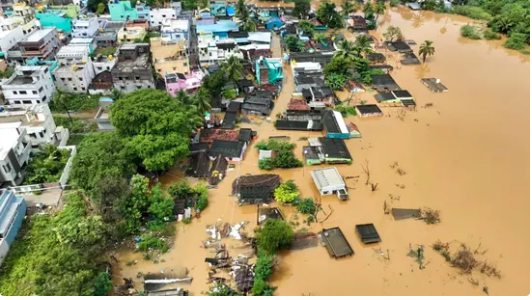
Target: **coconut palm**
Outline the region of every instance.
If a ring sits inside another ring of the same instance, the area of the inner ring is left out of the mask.
[[[58,104],[61,108],[65,109],[66,112],[70,121],[71,125],[73,125],[73,121],[71,116],[70,113],[68,105],[69,100],[67,99],[71,96],[69,94],[63,91],[59,88],[57,88],[53,96],[53,101]]]
[[[187,94],[184,90],[180,90],[176,93],[175,97],[179,103],[183,104],[184,105],[192,105],[192,99]]]
[[[338,44],[338,48],[336,52],[335,50],[334,57],[339,57],[350,60],[351,61],[355,60],[359,55],[358,49],[355,43],[355,42],[344,40],[343,40]]]
[[[221,68],[224,73],[225,74],[227,79],[235,83],[241,78],[242,78],[243,67],[241,63],[239,58],[235,56],[231,56],[229,59],[221,64]]]
[[[377,18],[378,20],[378,16],[383,14],[385,12],[386,8],[386,6],[384,2],[380,1],[378,1],[374,9],[374,12],[377,16],[376,20]]]
[[[314,34],[315,30],[315,25],[309,21],[305,20],[301,21],[300,20],[299,25],[300,27],[309,38],[312,38]]]
[[[356,39],[354,43],[358,53],[358,56],[361,57],[363,53],[365,54],[372,53],[374,52],[373,48],[371,45],[371,38],[366,35],[361,35],[356,38]]]
[[[426,59],[427,56],[431,56],[434,55],[435,51],[435,49],[433,45],[433,42],[429,40],[425,40],[420,46],[418,53],[418,55],[422,56],[423,60],[423,63],[425,63]]]
[[[344,17],[347,17],[350,13],[355,11],[356,9],[355,5],[352,1],[348,0],[344,0],[341,5],[343,18]]]
[[[236,15],[239,16],[243,14],[249,14],[249,11],[246,5],[245,4],[244,0],[238,0],[236,6]]]
[[[192,97],[192,101],[193,105],[197,110],[198,113],[201,114],[211,109],[211,103],[210,105],[211,96],[208,90],[204,88],[200,88]]]
[[[248,8],[245,4],[243,0],[239,0],[237,3],[236,8],[236,15],[239,19],[238,23],[239,27],[241,30],[250,31],[255,31],[256,29],[256,25],[249,12]]]

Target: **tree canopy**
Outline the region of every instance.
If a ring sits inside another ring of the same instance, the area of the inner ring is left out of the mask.
[[[257,228],[256,233],[257,244],[258,248],[264,250],[268,254],[273,254],[278,251],[286,249],[290,247],[293,237],[293,231],[289,224],[284,221],[280,220],[267,220],[262,227]]]
[[[325,3],[322,3],[317,12],[317,17],[319,21],[323,24],[327,25],[330,28],[342,28],[343,26],[343,21],[341,16],[336,10],[336,5],[333,3],[323,2]]]
[[[192,119],[192,115],[197,115],[196,111],[184,105],[164,91],[149,89],[142,89],[129,94],[115,102],[111,107],[111,122],[121,136],[129,140],[129,144],[141,161],[143,166],[149,171],[163,171],[172,167],[178,159],[184,158],[188,153],[189,135],[199,124],[197,117]]]
[[[34,294],[44,296],[91,295],[107,295],[112,285],[108,274],[103,271],[94,258],[101,255],[105,245],[107,230],[100,217],[92,214],[90,209],[80,193],[71,193],[66,196],[64,209],[54,216],[44,215],[35,215],[26,222],[22,231],[26,233],[23,239],[17,239],[13,245],[0,270],[0,294],[5,295],[30,295]]]
[[[306,19],[310,10],[310,0],[294,0],[295,5],[292,14],[293,12],[293,15],[301,19]]]

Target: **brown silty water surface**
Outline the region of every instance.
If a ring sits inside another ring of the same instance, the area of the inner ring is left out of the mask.
[[[337,166],[343,176],[360,176],[359,180],[347,179],[350,200],[342,203],[334,196],[320,197],[308,173],[319,166],[269,172],[295,181],[304,197],[316,197],[328,212],[330,207],[335,211],[325,223],[312,225],[309,231],[318,232],[323,228],[340,227],[355,252],[354,256],[337,260],[331,259],[324,247],[281,253],[282,263],[270,282],[277,287],[276,295],[446,295],[483,295],[482,287],[487,286],[491,295],[529,295],[530,270],[529,159],[529,58],[514,51],[504,49],[499,41],[471,41],[460,37],[459,26],[473,21],[462,17],[401,9],[393,9],[379,18],[379,30],[370,33],[379,38],[388,25],[399,26],[407,39],[413,39],[419,44],[428,39],[434,42],[437,53],[421,66],[400,66],[397,55],[391,55],[387,62],[396,68],[391,74],[402,88],[409,90],[417,102],[418,111],[402,113],[400,108],[382,108],[386,116],[376,119],[346,118],[358,125],[364,138],[346,141],[354,160],[354,164]],[[118,256],[121,266],[115,277],[134,277],[139,272],[156,272],[184,266],[189,268],[194,282],[181,285],[195,295],[208,290],[207,277],[208,267],[203,258],[214,255],[200,246],[208,238],[204,228],[219,219],[234,224],[243,221],[250,221],[244,231],[251,233],[256,223],[256,206],[238,206],[235,198],[230,196],[232,181],[239,175],[269,173],[258,169],[258,154],[251,144],[242,163],[238,163],[217,188],[209,191],[209,207],[189,225],[177,224],[176,242],[170,252],[162,256],[165,262],[157,264],[142,260],[142,255],[123,250]],[[449,266],[439,254],[430,249],[430,245],[437,240],[465,242],[473,248],[480,243],[487,252],[483,257],[498,266],[504,276],[500,280],[474,274],[479,286],[470,284],[467,277]],[[429,226],[417,220],[394,221],[392,217],[383,213],[383,204],[390,194],[401,199],[392,203],[394,207],[407,208],[430,207],[441,211],[442,223]],[[297,140],[304,136],[322,136],[314,133],[275,130],[272,121],[256,118],[256,124],[239,124],[258,131],[259,140],[278,135],[289,135],[297,145],[296,155],[302,159],[301,147],[308,142]],[[355,234],[355,224],[374,223],[382,239],[379,245],[363,246]],[[282,93],[270,118],[284,111],[294,89],[293,79],[289,67],[285,66],[285,80]],[[438,77],[450,90],[446,93],[432,93],[419,80],[424,77]],[[406,255],[410,246],[425,245],[425,269],[420,270],[412,258]],[[374,192],[366,185],[361,165],[366,160],[370,163],[371,181],[378,184],[378,190]],[[183,177],[178,167],[160,179],[166,187]],[[235,249],[240,243],[227,240],[231,256],[246,253],[246,249]],[[357,100],[376,103],[371,92],[356,95]],[[407,173],[401,176],[389,166],[395,162]],[[282,207],[285,217],[291,220],[294,209]],[[384,260],[378,250],[389,250],[390,260]],[[278,40],[275,36],[275,57],[281,57]],[[138,265],[128,267],[124,263],[138,259]],[[428,103],[433,103],[433,108],[421,108]],[[353,40],[353,34],[345,33],[348,39]],[[350,96],[345,93],[339,97],[343,100]]]

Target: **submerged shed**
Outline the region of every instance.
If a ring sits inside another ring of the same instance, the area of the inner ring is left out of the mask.
[[[377,105],[373,104],[369,104],[365,105],[359,105],[355,106],[357,111],[358,115],[362,117],[373,117],[382,116],[383,114],[381,110]]]
[[[395,220],[402,220],[411,218],[415,218],[419,217],[421,213],[421,209],[408,209],[396,208],[392,208],[392,214]]]
[[[384,74],[382,75],[373,75],[372,78],[372,87],[376,90],[380,92],[381,91],[388,91],[401,90],[400,86],[396,83],[392,76],[388,74]]]
[[[342,177],[338,171],[336,167],[327,167],[329,168],[317,169],[311,171],[311,176],[318,190],[322,196],[327,195],[332,195],[336,193],[338,197],[342,200],[347,200],[347,193],[345,183]]]
[[[257,223],[258,225],[262,225],[264,223],[268,220],[283,220],[285,219],[280,209],[275,207],[271,208],[272,207],[262,207],[258,206],[257,217]]]
[[[353,250],[339,227],[334,227],[336,228],[324,229],[320,234],[322,241],[325,245],[328,251],[330,256],[335,258],[339,258],[355,254]]]
[[[375,243],[377,243],[381,241],[380,237],[374,225],[372,224],[358,224],[360,225],[356,225],[356,230],[361,240],[364,244]]]
[[[412,52],[407,52],[409,53],[404,53],[403,58],[400,62],[404,65],[417,65],[421,64],[421,62],[416,55]]]
[[[323,118],[323,126],[326,133],[326,137],[331,138],[338,138],[342,139],[349,138],[350,136],[349,132],[346,125],[341,113],[337,111],[326,111]]]
[[[263,174],[259,175],[247,175],[238,177],[232,184],[232,194],[238,196],[240,205],[245,204],[251,204],[268,203],[272,201],[274,189],[280,185],[280,179],[279,175],[271,174]]]
[[[224,119],[223,119],[221,128],[224,129],[234,129],[236,125],[237,114],[238,113],[234,112],[227,111],[225,114]]]
[[[276,129],[281,130],[305,131],[321,131],[323,127],[321,123],[322,122],[311,120],[302,121],[292,120],[277,120],[275,124]]]
[[[434,78],[423,78],[425,79],[421,79],[421,82],[431,90],[434,92],[446,92],[449,90],[441,83],[440,79]]]

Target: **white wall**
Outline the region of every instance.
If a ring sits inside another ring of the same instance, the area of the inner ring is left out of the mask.
[[[150,11],[150,27],[154,27],[161,26],[164,20],[167,19],[172,19],[176,18],[177,14],[176,10],[175,10],[171,8],[163,8],[153,9],[153,7]]]
[[[0,265],[2,265],[3,261],[7,255],[7,254],[9,250],[9,246],[6,240],[5,239],[1,239],[3,240],[0,240]]]
[[[10,31],[5,35],[2,35],[2,37],[0,37],[0,52],[4,52],[5,53],[18,43],[19,41],[23,39],[24,36],[22,27],[17,27]]]
[[[64,91],[74,93],[87,93],[89,85],[94,77],[95,77],[95,73],[93,65],[91,61],[87,61],[84,65],[82,69],[79,68],[75,71],[72,65],[68,65],[54,70],[54,74],[56,79],[56,85]]]
[[[12,85],[14,84],[2,85],[4,96],[9,104],[33,104],[48,103],[52,99],[55,88],[51,75],[49,71],[44,72],[45,67],[36,67],[41,69],[36,75],[34,83],[30,84]],[[32,68],[36,68],[24,66],[22,67],[17,67],[17,70]]]
[[[94,37],[98,31],[99,29],[99,25],[98,20],[96,17],[91,19],[85,20],[79,20],[75,21],[73,25],[72,36],[76,38],[87,38]]]

